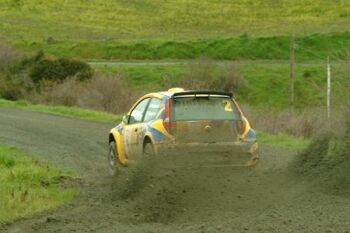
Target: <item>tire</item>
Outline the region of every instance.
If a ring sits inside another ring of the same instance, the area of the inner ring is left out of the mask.
[[[109,173],[112,175],[114,175],[118,174],[119,168],[119,161],[118,154],[116,148],[115,141],[111,141],[109,144],[109,150],[107,158],[108,160]]]
[[[259,159],[260,161],[260,155],[259,151],[256,151],[253,155],[249,162],[248,161],[249,165],[247,166],[254,168],[255,168],[260,164]]]
[[[153,145],[150,141],[145,141],[143,148],[143,157],[147,159],[150,159],[154,157],[155,153],[155,151]]]

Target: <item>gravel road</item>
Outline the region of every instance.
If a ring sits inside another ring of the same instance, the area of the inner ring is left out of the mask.
[[[19,220],[11,224],[0,226],[0,232],[136,232],[308,232],[338,232],[343,233],[350,232],[350,199],[343,196],[331,196],[313,189],[309,182],[290,170],[297,152],[283,148],[273,148],[262,144],[262,158],[257,167],[248,169],[228,167],[163,169],[161,160],[146,162],[126,168],[116,177],[108,177],[106,159],[108,131],[114,124],[79,120],[12,108],[0,107],[0,144],[8,144],[27,151],[60,166],[73,170],[83,179],[78,186],[80,193],[72,203],[27,219]]]

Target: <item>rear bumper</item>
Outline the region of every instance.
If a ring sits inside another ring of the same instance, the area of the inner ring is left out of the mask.
[[[176,143],[162,144],[157,146],[157,151],[160,156],[165,155],[165,156],[170,155],[178,158],[184,162],[187,161],[191,161],[191,163],[198,163],[215,164],[219,165],[220,164],[244,166],[251,166],[256,164],[259,159],[259,155],[258,144],[256,141],[239,141],[237,142],[228,142],[206,143]]]

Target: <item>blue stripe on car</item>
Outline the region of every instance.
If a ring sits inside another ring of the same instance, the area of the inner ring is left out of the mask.
[[[121,135],[122,131],[122,127],[123,128],[122,124],[119,124],[116,128],[116,129]]]
[[[251,138],[256,138],[256,132],[252,129],[250,129],[247,134],[246,137],[246,138],[253,139]]]
[[[165,140],[166,138],[166,137],[163,133],[156,129],[149,126],[148,129],[149,132],[151,133],[154,140],[157,141]]]

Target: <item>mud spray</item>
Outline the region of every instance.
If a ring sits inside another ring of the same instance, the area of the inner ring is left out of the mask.
[[[328,133],[314,140],[307,149],[296,158],[295,167],[295,171],[313,183],[315,188],[320,189],[320,190],[332,195],[341,195],[350,197],[350,123],[348,123],[345,131],[339,135],[335,135],[334,133]]]

